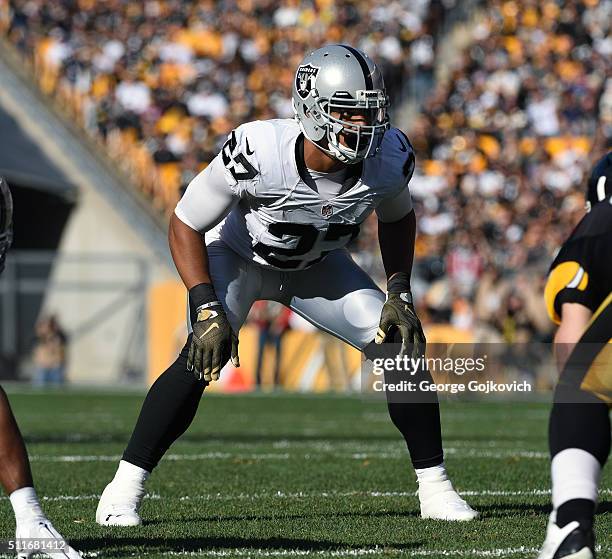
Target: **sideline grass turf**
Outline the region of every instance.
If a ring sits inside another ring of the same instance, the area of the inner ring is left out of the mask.
[[[18,392],[9,395],[29,448],[37,488],[46,512],[60,532],[86,556],[159,558],[180,555],[203,557],[533,557],[542,542],[549,508],[549,468],[546,439],[548,406],[543,404],[444,404],[442,410],[447,465],[457,489],[469,492],[468,501],[481,512],[481,519],[468,523],[447,523],[419,519],[414,477],[402,439],[390,422],[383,403],[344,396],[260,395],[228,396],[206,395],[193,425],[152,475],[141,511],[145,524],[136,528],[103,528],[94,523],[97,497],[113,474],[140,408],[142,393]],[[596,525],[601,557],[612,557],[612,476],[609,466],[602,477],[603,494]],[[14,522],[8,499],[0,500],[0,536],[5,539],[13,534]]]

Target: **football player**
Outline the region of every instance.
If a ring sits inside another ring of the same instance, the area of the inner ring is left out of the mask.
[[[9,498],[14,511],[16,522],[16,546],[22,544],[25,548],[36,540],[43,546],[48,546],[48,554],[44,549],[34,550],[24,549],[17,554],[18,559],[25,559],[36,553],[43,553],[51,557],[67,557],[71,559],[77,559],[82,556],[69,546],[47,518],[41,508],[33,483],[30,466],[24,443],[4,390],[0,387],[0,481]],[[6,254],[12,242],[12,197],[6,181],[0,176],[0,274],[4,269]]]
[[[101,525],[140,525],[138,510],[147,478],[172,443],[187,429],[194,417],[205,386],[217,379],[228,358],[239,367],[237,334],[255,300],[279,301],[313,324],[361,350],[375,340],[379,343],[401,336],[403,353],[410,347],[422,352],[425,340],[413,303],[410,286],[416,223],[408,186],[416,160],[409,140],[398,128],[390,128],[387,115],[388,99],[380,70],[365,53],[346,45],[332,44],[309,53],[297,68],[292,95],[295,118],[250,122],[235,129],[213,162],[191,182],[172,216],[169,229],[169,244],[176,267],[189,292],[190,333],[181,354],[150,388],[136,425],[113,480],[104,488],[95,517]],[[418,481],[422,517],[450,520],[471,520],[478,514],[455,492],[444,467],[438,401],[418,404],[389,403],[390,417],[405,438]],[[358,233],[360,225],[373,210],[377,212],[380,247],[387,276],[387,297],[349,255],[345,247]]]
[[[546,538],[538,559],[590,559],[595,557],[593,529],[600,474],[609,454],[611,431],[609,409],[612,399],[612,318],[612,159],[611,152],[596,164],[588,181],[587,212],[560,250],[551,267],[545,291],[545,298],[550,316],[559,326],[555,336],[555,351],[560,373],[549,425],[553,511],[549,520]]]

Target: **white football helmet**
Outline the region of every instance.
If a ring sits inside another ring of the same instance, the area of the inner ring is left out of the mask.
[[[389,103],[382,74],[377,66],[364,52],[346,45],[332,44],[318,49],[308,54],[302,61],[297,70],[293,86],[292,102],[295,115],[305,137],[331,156],[346,164],[353,164],[375,154],[389,125],[387,110]],[[359,124],[341,119],[345,114],[356,114],[365,116],[366,124]]]

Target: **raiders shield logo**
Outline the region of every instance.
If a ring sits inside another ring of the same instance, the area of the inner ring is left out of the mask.
[[[323,205],[321,208],[321,213],[324,218],[328,218],[332,216],[333,212],[333,208],[331,205],[327,204],[328,205]]]
[[[299,95],[304,99],[306,98],[314,87],[319,68],[308,64],[299,67],[296,73],[296,89]]]

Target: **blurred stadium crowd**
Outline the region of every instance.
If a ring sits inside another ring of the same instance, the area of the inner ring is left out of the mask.
[[[437,85],[412,129],[411,138],[422,163],[411,187],[417,206],[420,228],[418,269],[420,277],[434,283],[424,298],[433,315],[439,313],[460,328],[476,328],[479,337],[517,341],[546,339],[551,327],[546,318],[542,302],[543,280],[554,253],[583,214],[586,178],[592,164],[612,142],[612,1],[585,0],[524,2],[498,0],[487,2],[480,21],[472,30],[472,40],[446,82]]]
[[[585,177],[592,160],[612,140],[612,2],[592,0],[496,0],[480,4],[469,31],[471,40],[446,80],[435,84],[414,122],[403,123],[417,151],[418,168],[411,185],[419,220],[414,287],[425,323],[450,325],[453,329],[475,332],[479,339],[512,341],[546,339],[551,332],[542,304],[543,279],[554,252],[582,214]],[[295,69],[305,50],[329,42],[347,42],[365,50],[381,64],[394,103],[407,98],[411,81],[433,75],[439,28],[452,1],[420,0],[313,0],[308,2],[259,0],[148,0],[143,2],[79,0],[12,0],[0,8],[0,30],[30,63],[42,91],[53,96],[124,170],[160,211],[171,213],[183,187],[214,157],[230,129],[248,120],[291,116],[290,91]],[[374,218],[362,226],[362,233],[353,249],[356,260],[378,280],[383,281]]]
[[[53,3],[36,0],[12,0],[2,18],[5,34],[18,49],[32,59],[41,90],[59,97],[89,134],[100,139],[110,153],[129,171],[135,182],[151,197],[158,209],[168,212],[174,208],[181,188],[215,155],[231,129],[250,120],[292,116],[290,92],[296,66],[309,48],[325,43],[342,41],[364,47],[381,63],[394,98],[400,98],[407,77],[418,67],[433,67],[433,41],[427,23],[441,21],[427,0],[389,3],[385,0],[351,1],[317,0],[313,2],[258,0],[193,1],[169,0],[126,1],[61,0]]]

